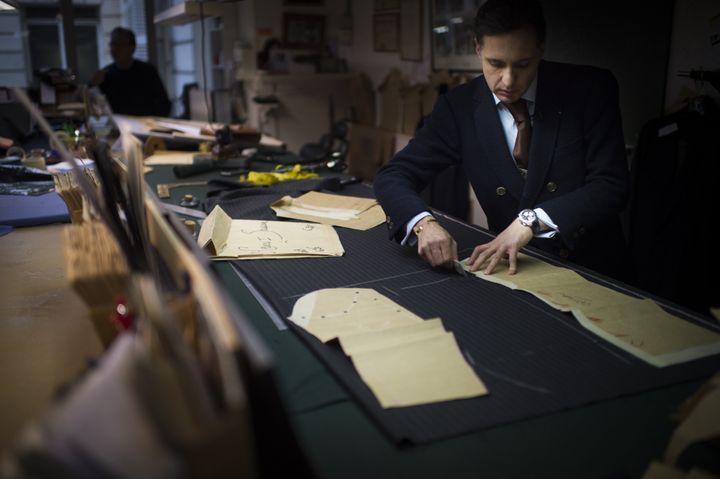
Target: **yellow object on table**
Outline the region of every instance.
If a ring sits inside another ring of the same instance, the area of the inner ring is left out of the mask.
[[[291,170],[284,172],[266,172],[250,171],[245,178],[240,180],[259,185],[270,185],[285,181],[292,180],[312,179],[319,178],[318,174],[305,170],[303,170],[301,164],[296,164]]]

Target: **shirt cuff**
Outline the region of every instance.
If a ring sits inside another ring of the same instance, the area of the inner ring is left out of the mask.
[[[423,211],[417,215],[412,218],[406,225],[406,234],[400,244],[404,246],[407,244],[411,234],[412,234],[413,228],[420,220],[427,216],[431,216],[431,213],[427,212],[428,211]]]
[[[539,220],[540,220],[551,229],[543,231],[536,235],[536,237],[541,238],[551,238],[555,236],[559,231],[559,229],[555,223],[551,219],[547,213],[541,208],[536,208],[534,210]]]

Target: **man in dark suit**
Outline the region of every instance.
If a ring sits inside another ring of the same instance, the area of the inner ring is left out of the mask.
[[[135,35],[131,30],[121,27],[117,27],[111,32],[110,51],[114,62],[97,72],[91,82],[91,86],[98,86],[109,102],[113,113],[119,114],[166,117],[170,114],[171,104],[164,86],[155,67],[151,64],[138,60],[133,57],[136,47],[136,40]]]
[[[528,242],[542,250],[612,276],[625,279],[626,249],[618,215],[627,198],[628,177],[616,82],[611,72],[591,67],[542,61],[546,22],[538,0],[489,0],[478,9],[475,21],[476,51],[482,63],[483,75],[440,96],[432,113],[414,139],[379,172],[375,180],[375,193],[387,214],[391,237],[404,244],[416,242],[419,255],[434,266],[449,265],[457,258],[457,246],[450,234],[437,223],[417,193],[448,165],[462,165],[488,219],[490,229],[498,234],[491,242],[475,247],[469,259],[470,269],[492,273],[501,259],[508,258],[510,274],[517,272],[517,254]]]

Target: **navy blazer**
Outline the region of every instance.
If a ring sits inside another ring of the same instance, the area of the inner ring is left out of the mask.
[[[617,82],[609,71],[592,67],[542,61],[539,66],[528,175],[525,181],[516,167],[508,147],[493,96],[483,76],[455,88],[439,97],[432,113],[412,141],[378,172],[374,184],[376,196],[387,214],[391,238],[402,240],[407,222],[420,212],[430,210],[417,194],[438,174],[449,165],[461,164],[488,219],[489,227],[493,232],[500,233],[516,218],[519,211],[526,208],[543,208],[561,231],[552,239],[533,238],[531,244],[551,253],[615,277],[624,277],[623,271],[627,260],[625,243],[619,219],[628,194],[628,169],[619,107]]]

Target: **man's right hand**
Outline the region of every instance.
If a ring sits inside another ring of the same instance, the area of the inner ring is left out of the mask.
[[[457,244],[450,234],[432,217],[428,216],[420,220],[414,227],[415,230],[422,229],[417,235],[418,243],[418,255],[434,267],[442,266],[449,268],[453,268],[453,261],[457,260]]]

